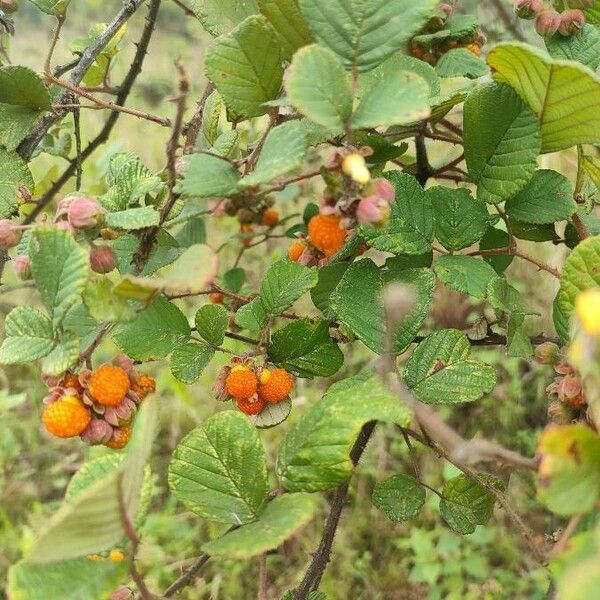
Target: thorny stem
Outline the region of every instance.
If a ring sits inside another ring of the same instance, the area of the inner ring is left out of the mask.
[[[206,103],[215,88],[213,82],[208,82],[208,83],[201,98],[197,104],[196,110],[194,114],[187,125],[184,127],[183,132],[185,138],[184,149],[184,154],[189,154],[194,151],[201,128],[204,116]]]
[[[45,62],[44,67],[44,71],[48,74],[51,70],[51,63],[53,54],[59,39],[61,30],[65,20],[65,14],[60,14],[56,16],[57,22],[53,35],[48,53]]]
[[[513,255],[533,264],[538,267],[538,269],[546,272],[550,274],[555,278],[560,279],[561,275],[558,269],[554,268],[539,260],[529,255],[515,247],[507,247],[503,248],[497,248],[486,250],[481,250],[468,253],[469,256],[482,256],[505,255]]]

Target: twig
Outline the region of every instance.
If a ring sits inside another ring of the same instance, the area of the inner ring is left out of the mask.
[[[514,35],[517,40],[522,41],[527,41],[526,37],[523,34],[518,27],[515,21],[511,16],[507,9],[501,0],[492,0],[492,3],[495,9],[497,14],[504,24],[507,29]]]
[[[180,577],[167,588],[163,594],[164,597],[169,598],[182,589],[190,585],[204,565],[209,561],[210,555],[206,554],[202,554],[192,564]]]
[[[486,250],[481,250],[468,253],[469,256],[482,256],[507,255],[513,255],[533,264],[538,267],[538,269],[546,272],[550,274],[555,278],[560,279],[561,275],[558,269],[554,268],[539,260],[529,255],[515,247],[507,247],[503,248],[498,248]]]
[[[583,222],[579,214],[575,213],[571,216],[571,221],[576,230],[578,235],[581,240],[585,240],[589,237],[589,233],[588,229]]]
[[[50,46],[44,65],[44,72],[50,72],[51,68],[51,63],[53,54],[59,39],[61,30],[65,20],[65,13],[56,16],[57,22],[53,35]]]
[[[245,175],[251,173],[254,168],[267,137],[274,126],[276,122],[277,112],[269,112],[269,120],[268,124],[256,145],[250,154],[247,158],[245,168]]]
[[[259,581],[258,600],[268,600],[268,583],[267,560],[267,552],[261,554],[259,558]]]
[[[203,120],[207,100],[215,89],[214,84],[209,81],[205,89],[201,98],[197,104],[196,111],[184,129],[184,135],[185,139],[184,148],[184,154],[189,154],[194,151],[201,128]]]
[[[186,15],[187,16],[191,17],[196,18],[196,13],[182,2],[179,0],[173,0],[173,1],[177,6],[183,10]]]
[[[429,162],[425,142],[423,135],[417,135],[415,138],[417,169],[416,177],[421,186],[424,187],[432,173],[432,169]]]
[[[577,529],[583,517],[583,514],[578,514],[571,517],[559,540],[556,543],[552,549],[550,554],[550,558],[554,558],[560,555],[566,548],[570,539]]]

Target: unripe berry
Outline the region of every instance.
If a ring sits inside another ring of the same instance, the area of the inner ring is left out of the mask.
[[[292,391],[294,383],[292,376],[285,370],[280,368],[271,370],[263,369],[260,376],[260,384],[258,388],[258,397],[266,402],[277,403],[286,399]]]
[[[277,225],[279,221],[279,215],[278,211],[272,208],[269,208],[263,213],[262,220],[263,225],[270,227],[273,227]]]
[[[0,0],[0,10],[4,11],[7,14],[11,14],[18,10],[19,6],[19,0]]]
[[[117,257],[114,251],[109,246],[103,245],[93,245],[90,251],[89,260],[91,269],[96,273],[105,274],[114,270],[117,265]]]
[[[565,10],[561,15],[561,21],[558,30],[561,35],[566,36],[570,36],[580,31],[585,24],[586,21],[584,13],[578,9]]]
[[[308,232],[311,243],[327,257],[331,257],[342,248],[346,240],[347,232],[342,226],[340,217],[336,215],[317,215],[310,220],[308,227]]]
[[[98,368],[91,376],[88,385],[88,391],[92,398],[101,405],[110,406],[117,406],[123,401],[130,388],[130,383],[129,376],[121,367],[105,364]]]
[[[264,410],[266,403],[263,399],[254,396],[246,399],[237,399],[236,404],[239,410],[245,414],[250,416],[258,414]]]
[[[20,255],[12,259],[11,263],[13,270],[18,277],[22,280],[26,280],[31,278],[31,266],[30,261],[28,256],[24,256]]]
[[[236,365],[231,370],[225,381],[225,387],[228,394],[237,400],[246,400],[256,393],[258,385],[258,380],[256,375],[252,369],[245,365]]]
[[[8,249],[18,244],[21,238],[21,231],[8,219],[2,219],[0,222],[0,249]]]
[[[549,9],[538,14],[535,21],[535,28],[538,34],[544,37],[550,37],[557,32],[561,24],[561,16],[555,9]]]
[[[520,18],[525,19],[533,19],[544,7],[543,0],[515,0],[514,5],[515,14]]]
[[[545,342],[536,347],[535,354],[535,358],[538,363],[546,365],[554,365],[558,363],[559,357],[559,346],[552,342]]]
[[[241,244],[247,247],[252,243],[253,236],[248,234],[253,233],[254,229],[252,224],[242,223],[240,229],[241,233],[246,235],[241,238]]]
[[[91,416],[89,411],[84,405],[80,399],[74,396],[64,396],[46,407],[42,415],[42,421],[48,432],[57,437],[66,438],[79,436],[87,427],[91,420]]]
[[[75,228],[85,229],[94,227],[100,224],[104,211],[101,205],[95,200],[85,197],[74,197],[69,199],[67,214],[69,223]]]
[[[358,183],[364,185],[370,181],[370,173],[367,167],[366,162],[363,156],[357,153],[352,153],[345,157],[342,162],[342,171],[352,179]]]
[[[306,243],[301,241],[294,241],[290,246],[288,250],[288,257],[292,262],[297,262],[303,254],[307,248]]]

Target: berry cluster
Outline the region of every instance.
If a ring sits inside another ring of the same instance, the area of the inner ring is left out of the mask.
[[[90,554],[85,557],[91,561],[98,561],[109,560],[112,562],[120,562],[124,560],[125,556],[122,550],[118,549],[114,549],[109,552],[101,554]]]
[[[538,34],[544,37],[551,37],[557,33],[567,37],[576,34],[584,26],[586,21],[585,14],[581,9],[590,7],[594,4],[594,0],[567,0],[567,7],[561,13],[556,9],[553,2],[547,2],[543,0],[515,0],[514,6],[516,15],[520,18],[528,20],[535,20],[535,28]],[[564,9],[564,2],[560,3]]]
[[[126,446],[130,437],[132,423],[137,411],[137,407],[146,396],[156,390],[155,380],[147,374],[139,374],[133,368],[133,363],[125,357],[117,357],[112,364],[104,364],[94,371],[83,369],[76,375],[69,372],[59,378],[48,378],[47,383],[51,389],[44,399],[45,407],[42,416],[42,422],[48,432],[57,437],[68,438],[79,436],[84,442],[90,445],[102,444],[113,449],[120,449]]]
[[[345,152],[335,154],[329,164],[328,184],[321,201],[319,213],[310,219],[307,226],[308,236],[295,241],[288,249],[288,256],[290,260],[309,266],[317,264],[323,265],[344,247],[355,227],[359,224],[381,227],[390,219],[391,205],[395,199],[395,191],[390,182],[382,178],[372,180],[365,158],[366,150],[351,149]]]
[[[287,399],[294,388],[294,379],[285,369],[277,368],[258,367],[246,362],[236,361],[221,372],[215,384],[215,391],[218,398],[222,400],[234,400],[239,410],[248,415],[258,415],[270,404],[276,404]]]

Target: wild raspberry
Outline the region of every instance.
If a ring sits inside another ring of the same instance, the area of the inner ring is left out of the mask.
[[[31,269],[30,260],[28,256],[19,255],[12,259],[11,263],[13,270],[19,279],[23,280],[27,280],[31,278],[32,273]]]
[[[292,262],[297,262],[305,251],[307,247],[306,243],[301,241],[296,241],[291,244],[288,250],[288,257]]]
[[[278,224],[279,220],[279,215],[278,211],[272,208],[268,208],[263,214],[262,221],[263,225],[270,227],[273,227]]]
[[[138,375],[135,383],[132,387],[132,390],[138,397],[141,400],[145,399],[148,395],[156,391],[156,382],[154,378],[147,374]]]
[[[110,551],[109,556],[108,558],[113,562],[120,562],[124,560],[125,556],[123,552],[118,549],[114,549]]]
[[[256,375],[252,369],[244,365],[236,365],[231,370],[225,381],[225,386],[229,395],[237,400],[246,400],[256,393],[258,385],[258,380]]]
[[[328,257],[332,256],[342,248],[346,240],[347,232],[341,225],[341,218],[336,215],[317,215],[310,220],[308,227],[309,237],[313,245]]]
[[[95,245],[90,249],[89,261],[91,269],[96,273],[105,274],[110,272],[116,268],[117,264],[117,257],[114,251],[109,246],[101,245]]]
[[[568,37],[580,31],[585,24],[586,20],[584,13],[578,9],[572,9],[566,10],[561,14],[561,22],[558,30],[561,35]]]
[[[478,44],[473,43],[466,46],[467,50],[468,50],[473,54],[478,57],[482,56],[481,55],[481,49]]]
[[[112,449],[121,449],[125,447],[129,441],[131,433],[131,428],[127,426],[115,429],[113,435],[109,441],[105,442],[104,445]]]
[[[75,228],[85,229],[97,226],[103,217],[105,211],[102,207],[96,200],[85,197],[72,197],[66,199],[66,210],[69,224]]]
[[[64,438],[69,438],[78,436],[85,430],[90,422],[91,418],[90,412],[84,405],[80,399],[74,396],[65,396],[47,406],[42,415],[42,421],[48,432],[57,437]]]
[[[18,244],[21,238],[21,232],[9,219],[2,219],[0,222],[0,249],[8,249]]]
[[[264,369],[261,373],[260,380],[260,384],[258,388],[258,394],[259,398],[267,402],[274,403],[280,402],[287,398],[292,390],[294,383],[292,377],[285,369],[277,368],[272,370]]]
[[[71,388],[76,390],[81,393],[83,391],[83,387],[82,387],[78,377],[73,373],[67,371],[60,381],[59,386],[63,388]]]
[[[238,399],[236,402],[238,409],[242,412],[247,415],[254,415],[258,414],[263,411],[266,405],[266,401],[261,399],[254,396],[255,397],[244,399]]]
[[[538,34],[543,37],[551,37],[556,33],[561,25],[561,16],[555,9],[549,9],[539,13],[538,14],[535,21],[535,28]]]
[[[224,299],[224,295],[220,293],[210,293],[208,297],[210,302],[213,304],[223,304]]]
[[[94,561],[100,561],[104,560],[104,557],[99,554],[90,554],[86,556],[87,560]]]
[[[129,376],[121,367],[105,364],[96,370],[92,375],[89,381],[88,390],[93,399],[100,404],[110,406],[117,406],[123,401],[130,388],[130,383]]]

